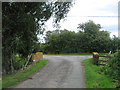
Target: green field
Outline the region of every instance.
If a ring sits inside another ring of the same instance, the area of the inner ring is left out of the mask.
[[[13,74],[4,76],[2,79],[2,88],[7,88],[17,84],[20,82],[21,82],[27,79],[37,72],[45,66],[48,62],[48,60],[39,60],[38,62],[29,68],[28,68],[24,70],[22,70]]]
[[[98,66],[92,64],[92,58],[88,59],[87,59],[83,61],[83,62],[85,66],[85,70],[86,82],[86,88],[114,88],[115,86],[113,84],[111,79],[105,75],[100,71],[102,67]]]

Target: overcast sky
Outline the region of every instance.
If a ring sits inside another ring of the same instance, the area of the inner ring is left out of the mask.
[[[119,0],[75,0],[75,3],[69,12],[66,18],[64,19],[66,20],[61,20],[60,25],[62,30],[65,29],[73,31],[76,31],[77,33],[77,27],[79,23],[83,23],[89,21],[87,20],[92,20],[97,24],[101,24],[102,28],[103,26],[102,30],[106,30],[110,32],[111,32],[111,36],[114,35],[118,36],[118,4]],[[52,26],[52,18],[46,22],[46,29],[49,30],[55,30]]]

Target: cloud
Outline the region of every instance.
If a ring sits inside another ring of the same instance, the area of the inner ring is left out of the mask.
[[[119,10],[117,10],[118,5],[118,1],[120,0],[76,0],[75,4],[69,13],[69,15],[76,16],[74,15],[81,16],[106,16],[111,15],[109,16],[117,15],[117,12],[116,13],[114,12]],[[111,11],[111,6],[113,8]]]
[[[79,23],[83,23],[89,21],[87,20],[92,20],[97,24],[102,24],[100,25],[104,28],[105,27],[109,27],[113,26],[117,27],[118,25],[118,18],[116,17],[68,17],[66,21],[62,21],[60,22],[61,26],[65,28],[69,28],[69,30],[71,26],[72,27],[75,29]]]
[[[61,29],[67,29],[73,31],[77,31],[77,27],[79,23],[83,23],[89,21],[87,20],[92,20],[97,24],[101,24],[102,28],[111,32],[111,35],[115,34],[116,36],[118,32],[117,30],[118,30],[118,2],[120,0],[76,0],[75,3],[71,9],[67,16],[68,16],[65,21],[63,20],[61,20],[60,25],[61,25]],[[52,26],[52,19],[50,19],[46,24],[48,29],[51,30],[55,29]]]
[[[118,32],[112,32],[110,35],[110,37],[113,37],[114,34],[117,38],[118,36]]]

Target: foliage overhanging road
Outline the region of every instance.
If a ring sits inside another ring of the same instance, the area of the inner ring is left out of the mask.
[[[44,55],[44,58],[49,60],[49,63],[41,70],[31,78],[21,83],[14,87],[17,88],[85,88],[85,82],[84,73],[84,69],[82,63],[81,63],[83,60],[92,57],[89,55],[80,55],[82,56],[74,55]]]

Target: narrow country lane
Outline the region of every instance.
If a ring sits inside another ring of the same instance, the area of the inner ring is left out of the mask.
[[[84,65],[83,67],[82,62],[83,60],[92,57],[89,55],[44,55],[44,58],[49,60],[48,64],[41,70],[39,72],[32,76],[33,77],[29,79],[20,83],[21,84],[16,85],[15,88],[85,88],[85,84],[84,69]]]

